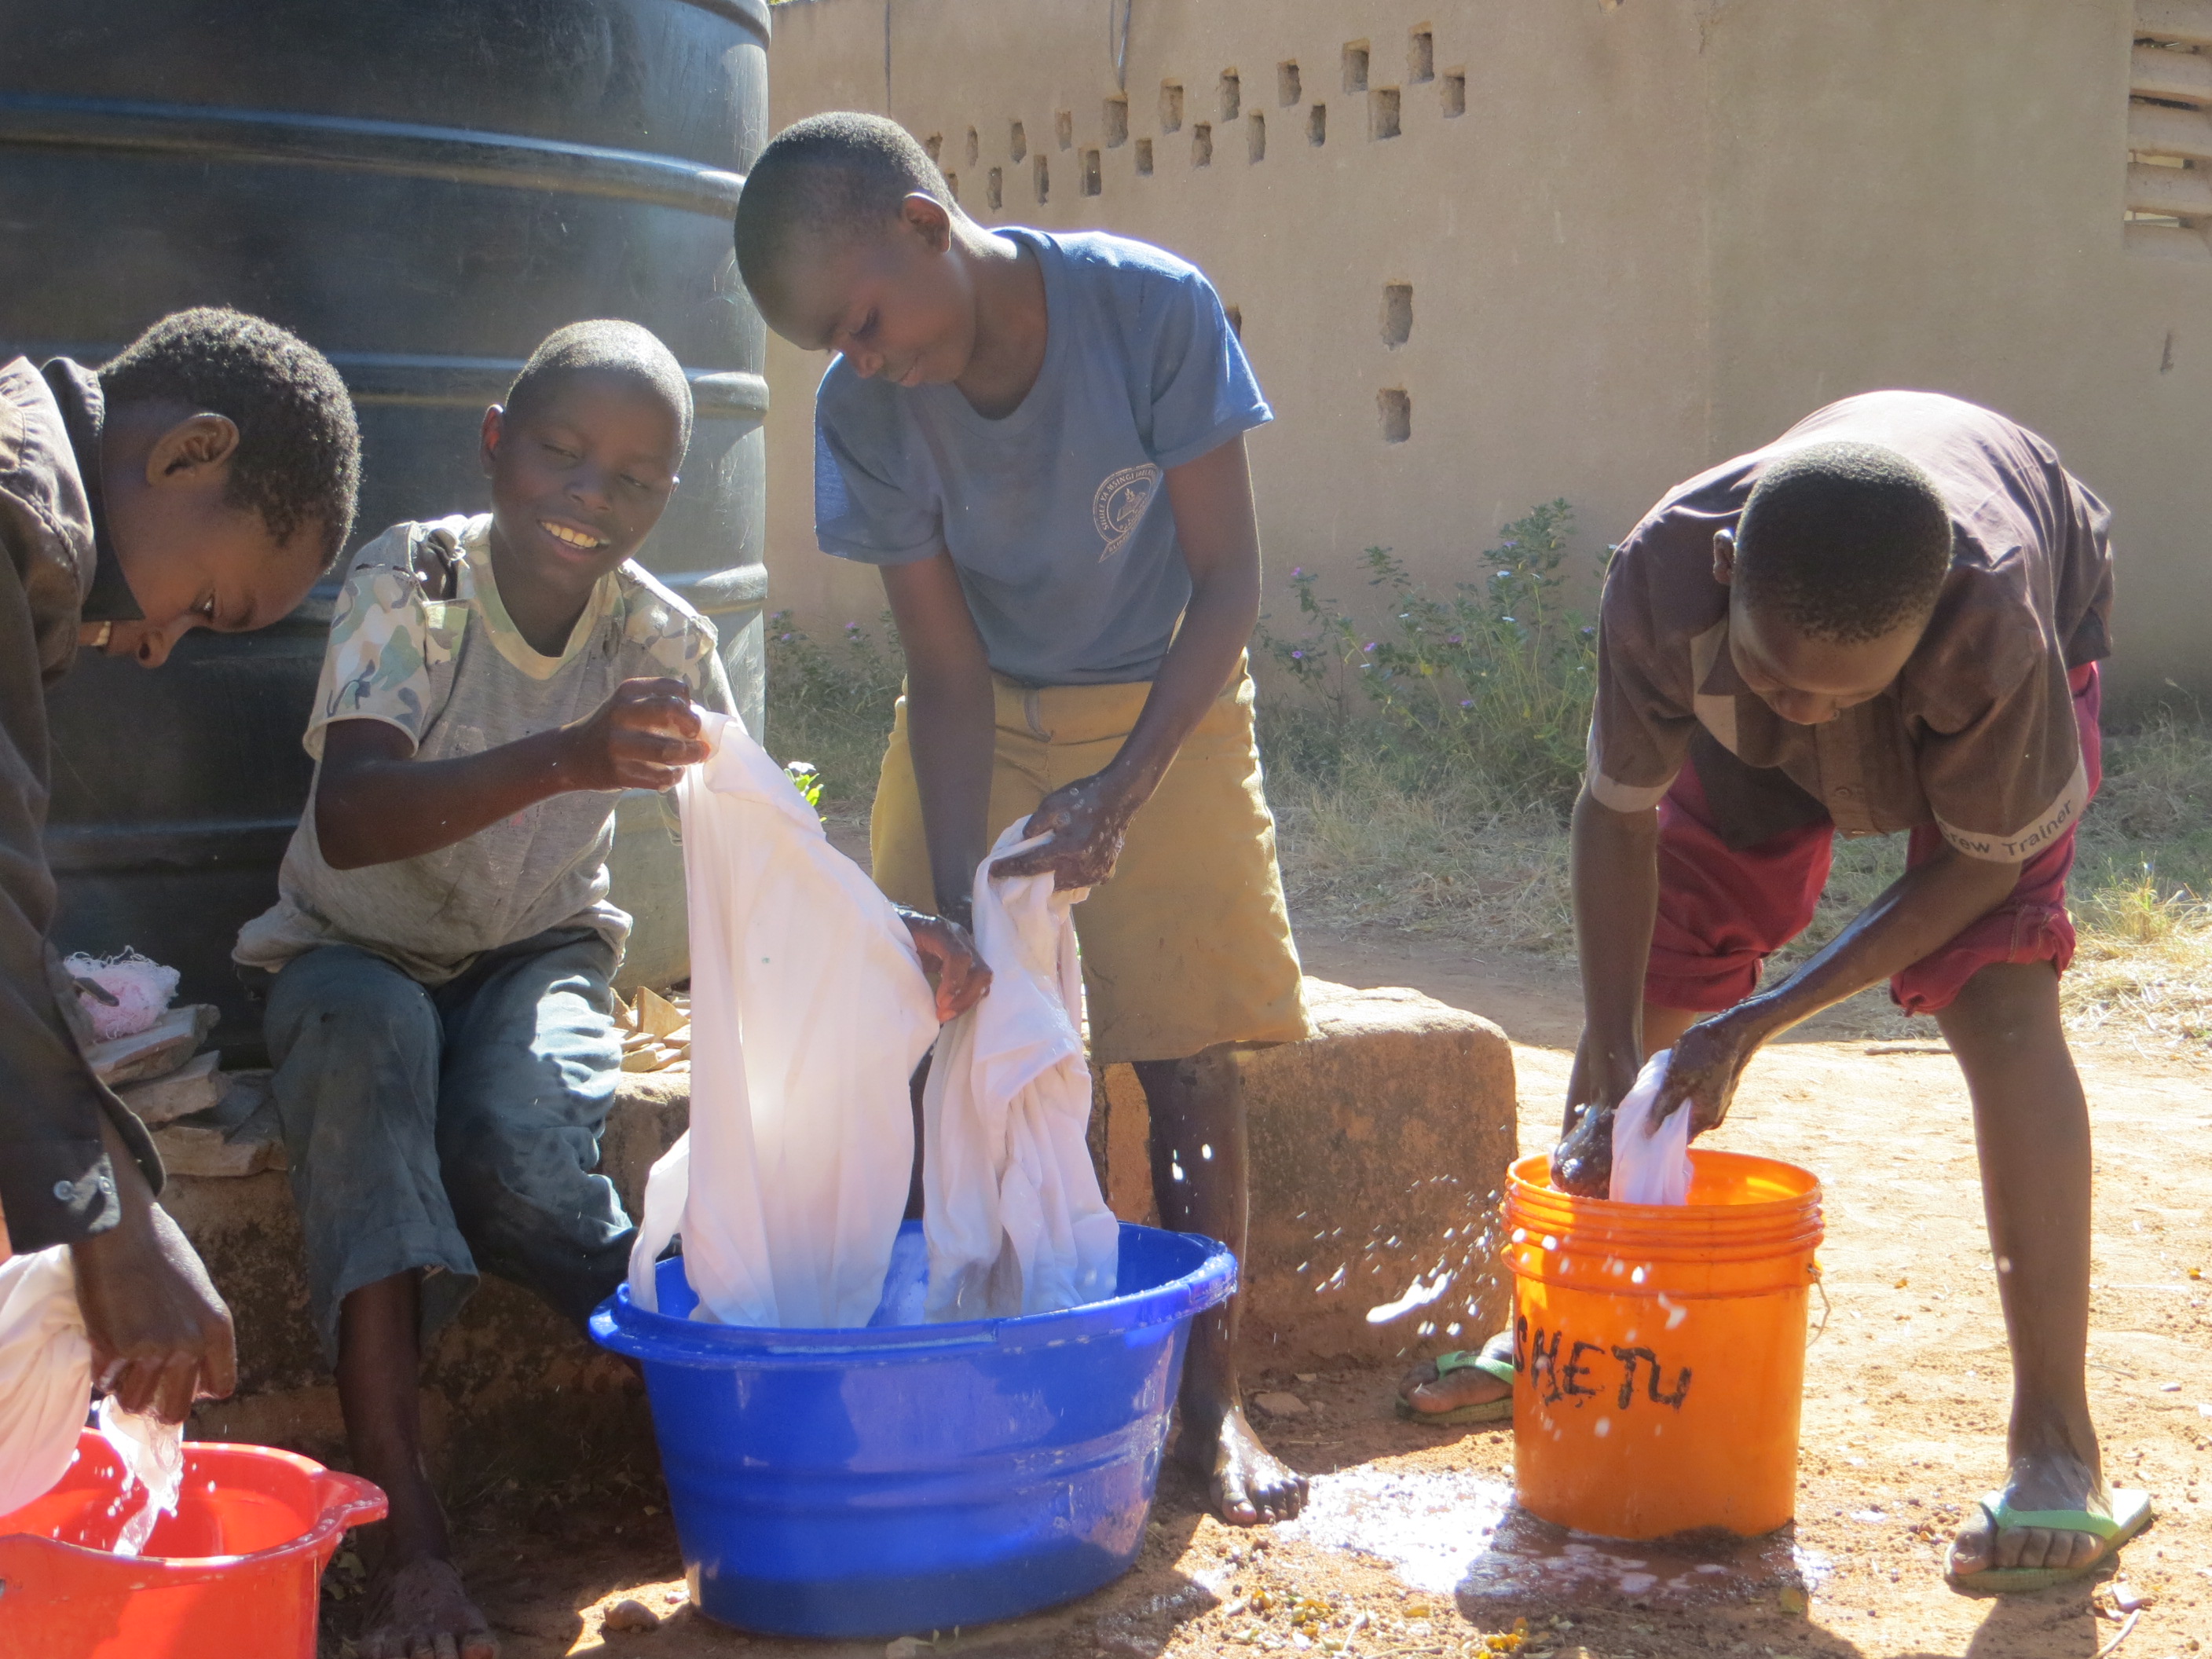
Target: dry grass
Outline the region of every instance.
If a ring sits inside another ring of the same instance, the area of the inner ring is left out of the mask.
[[[1388,763],[1347,758],[1323,776],[1290,765],[1271,769],[1269,791],[1279,820],[1283,871],[1293,914],[1301,922],[1331,927],[1376,925],[1462,939],[1474,949],[1527,951],[1563,958],[1572,955],[1565,825],[1550,811],[1502,805],[1470,784],[1409,788]],[[2106,783],[2081,830],[2071,892],[2080,946],[2063,994],[2071,1026],[2173,1045],[2203,1045],[2212,1035],[2212,726],[2163,714],[2136,732],[2107,738]],[[1904,836],[1837,842],[1832,878],[1811,928],[1773,963],[1784,972],[1818,949],[1903,871]]]

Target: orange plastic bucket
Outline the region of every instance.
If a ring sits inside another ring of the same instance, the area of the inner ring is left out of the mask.
[[[1769,1532],[1793,1517],[1808,1291],[1819,1274],[1814,1255],[1823,1236],[1820,1184],[1809,1172],[1780,1162],[1735,1153],[1693,1150],[1691,1199],[1684,1206],[1638,1206],[1575,1197],[1550,1186],[1547,1156],[1524,1158],[1512,1166],[1505,1206],[1506,1259],[1516,1277],[1515,1462],[1518,1499],[1537,1516],[1593,1534],[1636,1540],[1713,1527],[1746,1536]]]
[[[279,1449],[215,1443],[187,1443],[178,1512],[161,1518],[138,1558],[111,1553],[121,1523],[116,1500],[124,1483],[118,1459],[100,1435],[82,1433],[75,1462],[53,1491],[0,1519],[0,1659],[315,1659],[321,1573],[348,1528],[381,1518],[387,1504],[376,1486]]]

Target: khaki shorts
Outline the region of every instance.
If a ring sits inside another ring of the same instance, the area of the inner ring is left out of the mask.
[[[1273,1043],[1300,1040],[1309,1034],[1296,953],[1277,865],[1275,833],[1254,736],[1252,680],[1243,672],[1200,720],[1152,797],[1133,818],[1116,869],[1073,913],[1081,945],[1093,1062],[1182,1059],[1222,1042]],[[990,837],[1033,811],[1048,792],[1102,770],[1117,754],[1151,690],[1147,682],[1030,689],[994,676],[996,738],[988,812]],[[936,905],[902,696],[883,766],[870,829],[874,881],[894,901],[931,912]]]

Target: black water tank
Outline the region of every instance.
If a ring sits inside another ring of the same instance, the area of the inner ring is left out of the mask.
[[[286,324],[331,356],[354,391],[365,442],[359,542],[394,521],[487,506],[476,454],[477,422],[538,338],[571,319],[617,315],[654,329],[692,372],[701,420],[678,493],[645,551],[646,562],[716,621],[743,708],[757,731],[762,678],[763,331],[733,271],[729,226],[741,175],[764,140],[768,7],[760,0],[17,0],[0,9],[0,353],[104,357],[167,311],[226,303]],[[276,866],[305,799],[311,768],[300,747],[330,612],[327,590],[284,624],[252,636],[193,635],[161,671],[86,654],[54,694],[55,785],[48,847],[63,888],[60,945],[105,952],[130,944],[184,970],[184,994],[225,1006],[221,1042],[250,1046],[257,1034],[227,965],[236,927],[273,901]],[[644,797],[623,801],[615,898],[639,917],[628,979],[665,982],[684,971],[681,866]]]

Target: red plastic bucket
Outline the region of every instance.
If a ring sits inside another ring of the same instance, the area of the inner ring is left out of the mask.
[[[115,1503],[125,1480],[114,1454],[100,1435],[86,1431],[70,1470],[48,1494],[0,1519],[0,1659],[315,1659],[320,1577],[347,1528],[383,1517],[386,1496],[373,1484],[276,1449],[215,1443],[187,1442],[178,1510],[159,1520],[141,1557],[111,1553],[121,1524]]]

